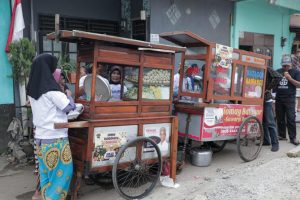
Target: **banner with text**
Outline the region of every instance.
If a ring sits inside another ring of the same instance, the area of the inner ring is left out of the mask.
[[[202,141],[219,140],[233,139],[236,137],[239,128],[243,120],[247,117],[251,116],[255,116],[259,119],[262,120],[263,111],[263,107],[259,105],[248,105],[226,104],[220,104],[217,108],[215,107],[211,108],[207,106],[204,111],[204,115],[202,135]]]

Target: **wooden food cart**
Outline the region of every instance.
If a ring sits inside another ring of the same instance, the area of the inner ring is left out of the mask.
[[[56,128],[69,127],[69,138],[76,172],[72,187],[73,198],[76,198],[79,182],[82,177],[92,174],[111,171],[115,188],[121,196],[127,199],[140,199],[147,195],[153,188],[159,179],[163,161],[169,159],[171,163],[170,175],[175,181],[176,171],[176,163],[178,123],[178,118],[172,115],[173,80],[175,52],[184,52],[186,48],[155,44],[107,35],[76,31],[67,31],[61,30],[59,34],[59,40],[77,43],[77,78],[75,90],[76,103],[84,104],[84,111],[77,121],[56,125]],[[120,101],[112,101],[101,94],[106,86],[107,82],[111,77],[107,76],[112,68],[119,68],[121,78]],[[92,74],[87,76],[84,81],[84,95],[80,94],[81,88],[79,84],[81,66],[92,66]],[[50,39],[58,38],[54,32],[46,36]]]
[[[184,148],[184,152],[186,147],[187,138],[200,142],[205,145],[209,145],[214,152],[222,150],[228,140],[237,139],[238,152],[241,158],[245,161],[250,161],[256,158],[260,152],[263,141],[263,134],[262,123],[265,81],[268,62],[270,57],[251,52],[235,49],[208,41],[190,32],[171,32],[160,34],[161,37],[187,49],[186,53],[183,53],[180,68],[179,94],[175,103],[175,107],[179,120],[179,135],[185,137]]]

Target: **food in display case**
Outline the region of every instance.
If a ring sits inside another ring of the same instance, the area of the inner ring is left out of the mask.
[[[142,96],[143,99],[154,100],[169,100],[170,98],[170,89],[171,71],[169,70],[146,68],[144,70]],[[124,95],[125,98],[134,100],[138,98],[138,82],[139,78],[137,69],[134,69],[130,68],[132,69],[125,70],[125,77],[124,84],[127,88],[128,89],[126,93]]]
[[[127,91],[124,91],[123,97],[129,100],[137,100],[138,96],[138,88],[139,68],[135,67],[126,66],[124,70],[124,85],[127,89]]]
[[[158,69],[146,68],[144,69],[143,84],[143,88],[142,97],[143,99],[154,100],[168,100],[170,97],[170,85],[171,75],[170,70]]]
[[[155,69],[150,69],[152,70],[143,69],[147,72],[146,73],[144,73],[143,82],[144,85],[170,85],[170,72],[169,70]],[[150,71],[148,72],[146,71]]]

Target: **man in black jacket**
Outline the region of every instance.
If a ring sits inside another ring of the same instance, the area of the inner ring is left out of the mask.
[[[282,59],[282,68],[277,71],[284,76],[279,83],[276,90],[276,101],[275,105],[276,111],[277,123],[279,135],[279,139],[286,140],[286,128],[287,126],[289,138],[291,143],[298,146],[299,142],[296,139],[296,126],[295,117],[296,119],[295,110],[296,88],[300,86],[300,71],[296,69],[292,69],[291,55],[284,55]]]

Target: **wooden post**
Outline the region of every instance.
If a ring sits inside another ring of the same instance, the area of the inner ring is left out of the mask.
[[[171,143],[170,160],[171,167],[170,172],[170,176],[174,181],[175,183],[176,179],[176,175],[177,159],[177,152],[178,134],[178,117],[174,117],[172,120],[172,130]]]

